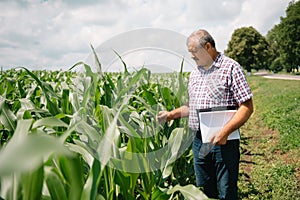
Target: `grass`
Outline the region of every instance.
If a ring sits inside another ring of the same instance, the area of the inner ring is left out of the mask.
[[[300,131],[299,123],[300,117],[300,81],[275,80],[267,79],[260,77],[248,77],[249,83],[253,91],[254,97],[255,112],[247,123],[242,127],[242,149],[239,186],[241,199],[279,199],[283,200],[296,199],[300,199],[300,153],[299,149],[300,145],[300,139],[299,135]]]

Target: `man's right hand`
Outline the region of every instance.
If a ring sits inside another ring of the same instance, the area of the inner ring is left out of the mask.
[[[164,123],[170,120],[168,118],[170,112],[166,111],[160,111],[157,116],[157,119],[160,124]]]
[[[188,117],[189,113],[189,108],[187,103],[186,105],[184,105],[171,111],[160,111],[157,116],[157,119],[159,123],[163,123],[167,122],[171,120],[177,119],[183,117]]]

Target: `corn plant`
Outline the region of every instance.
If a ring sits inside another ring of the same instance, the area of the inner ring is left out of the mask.
[[[186,76],[182,71],[178,74],[152,75],[150,71],[145,68],[130,73],[127,69],[126,63],[122,61],[124,66],[124,73],[103,73],[98,57],[94,54],[98,72],[93,72],[90,66],[82,62],[76,64],[70,69],[75,69],[79,66],[83,66],[85,72],[75,72],[71,71],[61,72],[31,71],[25,68],[15,69],[1,72],[0,103],[0,134],[1,138],[0,167],[0,197],[7,199],[154,199],[180,199],[185,198],[194,199],[205,198],[201,191],[193,186],[192,157],[189,145],[192,139],[190,132],[186,129],[186,120],[178,120],[162,125],[158,124],[156,117],[157,112],[164,109],[170,110],[183,104],[187,98],[186,93]]]

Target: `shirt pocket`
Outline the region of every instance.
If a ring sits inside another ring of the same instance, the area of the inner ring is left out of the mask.
[[[218,103],[225,102],[226,98],[228,95],[228,86],[227,82],[222,80],[223,79],[211,79],[207,85],[207,92],[208,96],[213,102]]]

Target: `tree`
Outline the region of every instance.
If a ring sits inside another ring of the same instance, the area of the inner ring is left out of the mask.
[[[275,73],[279,72],[283,70],[283,65],[281,60],[280,57],[279,57],[275,59],[272,63],[269,69],[273,72]]]
[[[281,20],[279,24],[274,26],[274,28],[269,31],[267,35],[267,38],[269,42],[275,45],[276,49],[278,49],[279,57],[287,72],[291,72],[293,69],[297,69],[300,64],[300,7],[300,1],[291,1],[286,11],[286,17],[281,17]]]
[[[232,36],[230,41],[229,41],[227,49],[225,50],[225,54],[239,62],[247,71],[247,72],[251,72],[251,69],[268,69],[270,65],[274,55],[271,50],[270,46],[265,37],[264,37],[254,28],[252,26],[248,27],[243,27],[235,30]]]

